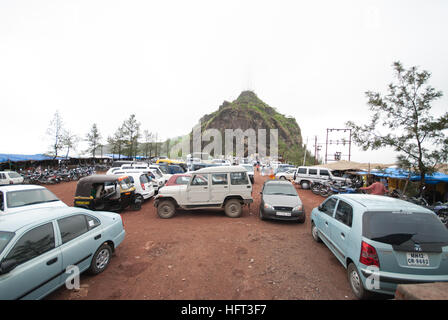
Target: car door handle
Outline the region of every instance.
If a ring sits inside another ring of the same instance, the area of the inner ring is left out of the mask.
[[[51,265],[57,262],[58,258],[56,257],[48,261],[47,262],[46,264],[49,265]]]
[[[95,235],[94,240],[97,240],[101,238],[101,234],[100,234],[96,236]]]
[[[204,187],[204,189],[208,189],[208,187]]]
[[[247,188],[251,188],[252,187],[248,185]]]
[[[344,239],[345,239],[345,235],[342,231],[341,233],[341,237]]]
[[[328,222],[326,221],[325,220],[325,225],[328,226]]]
[[[224,188],[228,188],[228,186],[224,186]]]

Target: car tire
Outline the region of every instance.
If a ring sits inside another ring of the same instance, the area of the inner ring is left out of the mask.
[[[167,219],[171,218],[174,216],[176,209],[174,204],[173,201],[169,200],[164,200],[159,203],[157,208],[157,212],[160,218]]]
[[[93,256],[90,267],[88,270],[89,273],[95,275],[100,273],[104,271],[107,267],[109,265],[112,254],[112,250],[110,246],[108,244],[104,243],[98,248],[98,249]]]
[[[361,277],[354,263],[350,263],[348,266],[347,271],[347,275],[350,287],[352,291],[357,298],[361,300],[364,300],[372,297],[372,293],[366,290],[362,282]]]
[[[304,217],[298,220],[296,221],[301,224],[305,223],[306,219],[305,215]]]
[[[224,207],[225,213],[228,217],[235,218],[237,218],[241,216],[242,214],[242,206],[239,200],[233,199],[231,199],[226,202]]]
[[[134,202],[131,206],[132,210],[136,211],[140,210],[144,201],[144,199],[142,195],[140,194],[136,194]]]
[[[306,181],[302,181],[300,184],[302,189],[309,189],[310,186],[308,182]]]
[[[280,179],[281,180],[287,180],[285,176],[281,176]]]
[[[314,241],[319,243],[322,242],[322,241],[319,236],[318,234],[318,230],[314,223],[312,221],[311,226],[311,233]]]

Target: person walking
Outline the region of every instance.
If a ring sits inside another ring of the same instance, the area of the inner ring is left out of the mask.
[[[383,195],[387,193],[388,191],[388,189],[384,186],[385,185],[378,180],[380,179],[375,179],[374,183],[367,187],[361,187],[360,190],[363,190],[368,191],[369,194],[376,195]]]

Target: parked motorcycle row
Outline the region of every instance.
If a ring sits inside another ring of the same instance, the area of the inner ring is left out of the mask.
[[[23,177],[24,179],[23,184],[55,184],[62,182],[76,181],[83,177],[95,174],[96,172],[94,167],[78,167],[71,169],[62,169],[52,170],[46,169],[42,171],[37,170],[33,171],[30,170],[26,171],[18,171]]]

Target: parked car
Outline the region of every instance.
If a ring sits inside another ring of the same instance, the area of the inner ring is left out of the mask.
[[[116,171],[113,175],[127,176],[135,188],[135,193],[141,195],[145,200],[150,198],[154,196],[155,192],[153,184],[152,179],[148,174],[142,171],[138,171],[132,172],[133,170],[127,171]]]
[[[252,184],[254,184],[254,166],[250,164],[241,164],[240,166],[246,169],[247,171]]]
[[[20,184],[23,183],[24,179],[20,174],[14,171],[0,171],[0,185],[16,184]]]
[[[188,209],[215,208],[223,208],[228,217],[241,217],[243,205],[252,203],[253,199],[251,195],[252,191],[252,187],[246,170],[239,166],[219,166],[204,168],[193,172],[188,184],[184,185],[165,186],[159,192],[155,199],[154,205],[157,209],[159,217],[164,218],[171,218],[175,213],[177,208]]]
[[[448,281],[448,230],[432,211],[406,201],[384,196],[357,194],[339,194],[327,198],[319,207],[312,210],[311,217],[311,231],[314,241],[323,241],[330,250],[347,270],[348,281],[354,294],[361,299],[368,298],[373,292],[394,295],[398,284]]]
[[[67,205],[63,202],[49,190],[42,186],[34,185],[8,185],[4,186],[0,186],[0,214],[7,214],[28,209],[47,207],[67,207]]]
[[[148,170],[150,166],[146,163],[142,162],[122,161],[116,161],[112,166],[106,173],[107,174],[113,174],[118,171],[129,170]]]
[[[261,195],[261,201],[259,209],[259,215],[262,220],[268,219],[287,220],[295,220],[301,223],[304,223],[306,218],[305,212],[302,201],[293,185],[289,181],[272,180],[268,180],[264,183]]]
[[[69,266],[77,266],[80,272],[88,271],[92,274],[98,274],[104,271],[109,264],[112,254],[124,239],[125,233],[120,215],[109,212],[95,212],[83,209],[70,207],[60,207],[58,208],[45,208],[33,209],[14,213],[0,219],[0,300],[11,299],[41,299],[64,284],[69,276],[74,274],[66,271]]]
[[[110,211],[119,212],[129,207],[134,210],[140,210],[143,201],[143,197],[135,192],[135,188],[130,180],[128,176],[106,175],[92,175],[94,176],[85,177],[79,180],[77,186],[75,194],[74,203],[74,207],[80,207],[92,210],[103,211]]]
[[[298,167],[295,173],[293,178],[296,184],[300,184],[303,189],[309,189],[313,181],[318,181],[327,180],[331,178],[334,181],[349,182],[347,181],[351,180],[343,177],[338,177],[332,174],[332,170],[326,168],[312,167],[305,167],[301,166],[303,167]]]
[[[166,186],[181,185],[185,185],[189,183],[191,176],[191,174],[176,174],[172,176],[165,185]]]
[[[150,165],[149,168],[152,170],[158,170],[162,175],[164,179],[163,183],[165,184],[170,178],[171,178],[172,174],[170,174],[167,168],[167,166],[154,165]]]
[[[280,172],[278,172],[275,176],[276,179],[287,180],[293,180],[295,172],[296,172],[297,168],[291,168],[286,171]]]
[[[275,167],[274,174],[276,175],[278,173],[285,172],[295,167],[294,165],[281,163]]]

